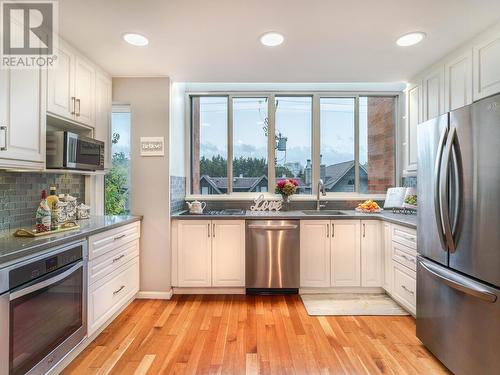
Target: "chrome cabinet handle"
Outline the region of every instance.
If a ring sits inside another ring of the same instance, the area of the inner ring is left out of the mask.
[[[77,117],[80,116],[81,112],[80,113],[81,107],[81,103],[80,99],[76,99],[76,103],[78,103],[78,112],[76,112],[76,115]]]
[[[115,237],[114,238],[113,240],[115,241],[125,237],[126,235],[127,234],[123,234]]]
[[[329,238],[329,224],[326,224],[326,237]]]
[[[400,256],[409,261],[413,263],[416,263],[415,259],[407,256],[405,255],[400,255]]]
[[[363,224],[363,235],[361,236],[365,237],[366,235],[366,224]]]
[[[125,285],[121,285],[121,287],[113,292],[113,296],[114,296],[122,291],[125,287]]]
[[[335,237],[335,227],[333,223],[331,225],[331,232],[332,234],[331,233],[332,238]]]
[[[414,291],[413,291],[409,289],[404,285],[401,285],[402,290],[403,289],[412,295],[414,295]]]
[[[0,132],[2,133],[2,137],[0,142],[0,151],[6,151],[7,149],[7,126],[0,126]]]
[[[113,263],[118,261],[124,257],[125,257],[125,254],[123,254],[117,257],[112,260]]]
[[[73,96],[71,97],[72,105],[72,112],[71,110],[70,114],[74,115],[75,113],[76,108],[75,103],[76,98]]]
[[[210,233],[211,229],[211,227],[210,223],[207,224],[208,230],[208,237],[211,237]]]
[[[441,186],[440,182],[441,176],[441,168],[443,152],[444,144],[448,131],[446,127],[445,127],[442,132],[439,140],[436,160],[434,168],[434,201],[435,217],[437,222],[439,238],[441,243],[442,249],[447,252],[447,245],[444,232],[443,234],[443,220],[441,206]]]
[[[215,224],[214,222],[212,225],[212,235],[214,239],[216,237]]]

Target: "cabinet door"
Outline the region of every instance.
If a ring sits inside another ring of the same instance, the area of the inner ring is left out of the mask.
[[[212,220],[212,286],[217,287],[245,287],[245,220]]]
[[[392,289],[392,251],[391,224],[387,223],[383,223],[383,243],[384,255],[383,253],[384,261],[384,283],[383,287],[387,292],[391,293]]]
[[[423,78],[423,122],[438,116],[444,112],[444,69],[440,67],[431,72]]]
[[[48,86],[47,111],[62,117],[72,120],[74,120],[75,108],[74,85],[74,77],[75,55],[68,50],[60,47],[58,50],[58,60],[56,69],[48,69]]]
[[[331,244],[331,286],[338,287],[353,287],[360,286],[361,279],[360,244],[360,220],[335,220],[331,222],[332,231]]]
[[[500,35],[496,35],[496,36],[474,46],[473,50],[474,68],[474,94],[473,100],[475,101],[480,99],[500,92]]]
[[[300,223],[300,287],[330,287],[330,220],[302,220]]]
[[[93,126],[95,121],[94,115],[95,109],[95,70],[91,65],[81,58],[77,56],[75,60],[75,95],[76,99],[75,112],[75,120],[86,125]]]
[[[178,283],[180,287],[211,287],[211,221],[207,220],[191,220],[189,221],[180,221],[178,227]]]
[[[445,65],[445,112],[459,108],[472,103],[472,52],[470,51],[457,57]]]
[[[361,222],[361,286],[366,287],[383,287],[383,256],[381,238],[381,233],[380,222],[376,220],[365,220]]]
[[[106,170],[111,167],[111,122],[112,100],[112,83],[109,78],[100,73],[97,73],[96,78],[96,117],[95,122],[94,137],[99,140],[105,142],[105,160],[104,164]]]
[[[45,108],[44,104],[45,96],[42,91],[43,83],[43,72],[39,69],[31,69],[13,70],[1,69],[0,75],[0,164],[7,166],[28,167],[28,163],[36,163],[40,169],[44,169],[45,155]]]
[[[417,168],[417,126],[421,121],[421,110],[422,106],[421,97],[421,85],[415,85],[407,90],[407,114],[406,145],[406,164],[405,168],[406,172],[414,172]]]

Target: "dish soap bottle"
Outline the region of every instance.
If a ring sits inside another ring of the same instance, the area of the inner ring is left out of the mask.
[[[43,232],[50,231],[51,227],[51,211],[48,205],[47,199],[47,195],[46,190],[43,190],[41,196],[41,201],[39,206],[36,212],[36,232]]]
[[[59,199],[56,193],[56,187],[53,186],[49,188],[49,197],[47,198],[48,206],[51,211],[51,230],[57,230],[59,222],[58,221],[59,203]]]

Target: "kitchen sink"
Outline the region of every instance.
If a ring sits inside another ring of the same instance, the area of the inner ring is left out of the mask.
[[[302,212],[307,215],[320,215],[324,216],[341,215],[345,215],[345,213],[341,211],[337,210],[303,210]]]

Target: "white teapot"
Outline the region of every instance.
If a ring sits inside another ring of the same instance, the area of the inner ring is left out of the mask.
[[[189,212],[193,214],[202,214],[205,207],[206,207],[206,203],[204,202],[200,202],[196,200],[192,202],[186,202],[189,208]]]

